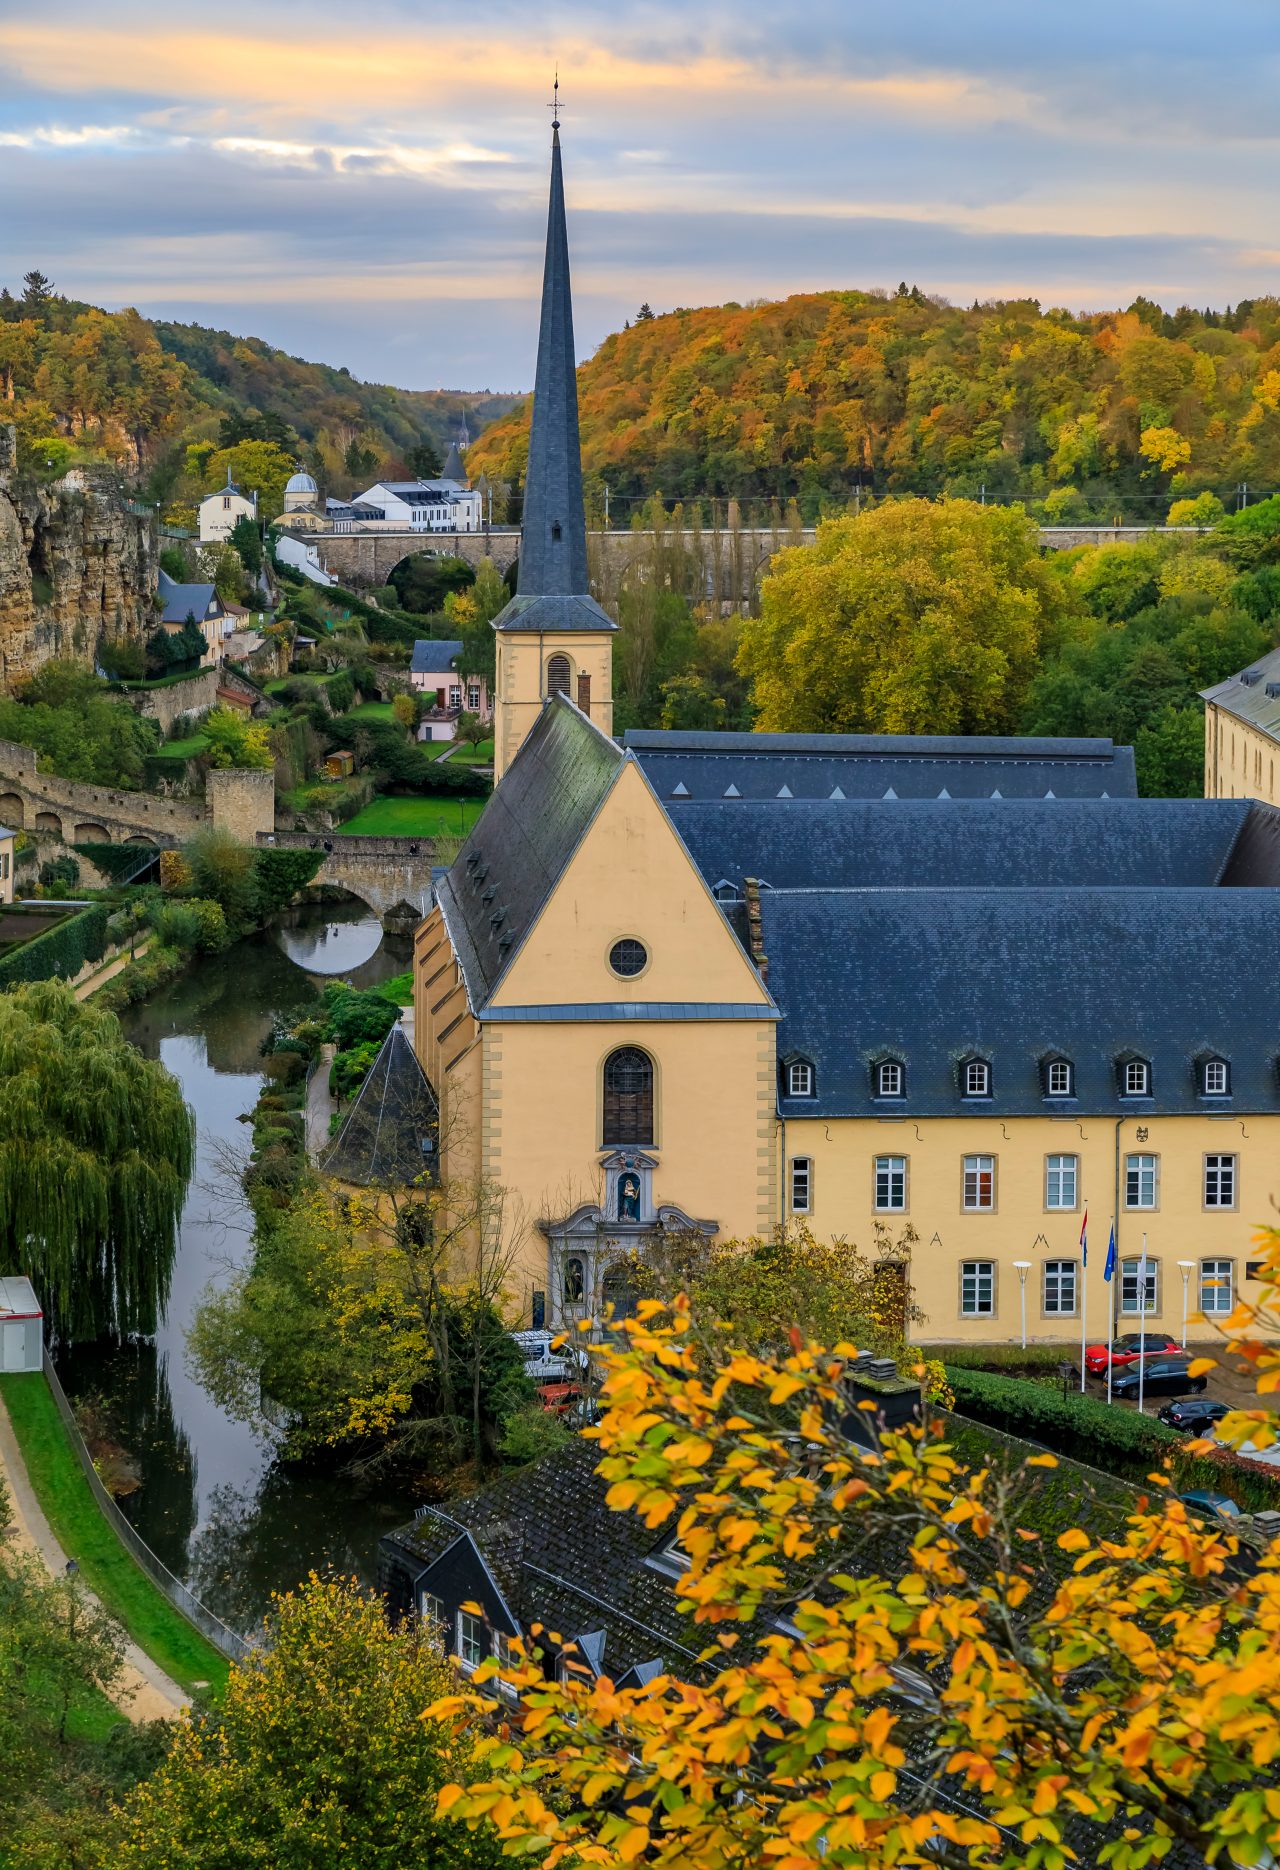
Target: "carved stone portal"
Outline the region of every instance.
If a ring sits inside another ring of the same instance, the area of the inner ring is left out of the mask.
[[[636,1304],[623,1263],[657,1239],[699,1234],[709,1239],[719,1231],[717,1222],[696,1219],[672,1204],[655,1205],[652,1183],[658,1159],[634,1148],[619,1148],[601,1160],[605,1186],[602,1205],[584,1204],[559,1221],[542,1224],[548,1240],[548,1328],[564,1330],[586,1317],[603,1318],[610,1307],[615,1318],[629,1317]]]

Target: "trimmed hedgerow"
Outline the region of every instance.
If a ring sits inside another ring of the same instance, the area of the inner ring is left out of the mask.
[[[54,928],[26,943],[0,962],[0,988],[56,977],[68,978],[78,973],[85,962],[100,960],[107,944],[108,907],[99,901],[71,916]]]

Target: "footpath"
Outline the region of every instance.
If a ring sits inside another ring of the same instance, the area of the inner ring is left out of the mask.
[[[32,1488],[4,1402],[0,1398],[0,1476],[5,1482],[13,1510],[13,1521],[8,1534],[19,1550],[34,1554],[53,1577],[65,1575],[68,1557],[54,1536]],[[110,1697],[130,1721],[137,1723],[173,1718],[191,1705],[188,1697],[133,1641],[126,1639],[124,1669]],[[85,1591],[91,1602],[99,1603],[93,1593]]]

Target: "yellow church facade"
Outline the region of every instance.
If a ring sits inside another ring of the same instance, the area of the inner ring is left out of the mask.
[[[920,1341],[1078,1341],[1139,1326],[1203,1335],[1257,1291],[1254,1233],[1280,1203],[1280,1026],[1270,996],[1280,915],[1280,810],[1244,797],[1139,800],[1132,751],[1101,740],[612,732],[612,622],[589,592],[583,516],[567,247],[557,131],[517,594],[496,619],[496,788],[415,935],[415,1050],[438,1104],[443,1188],[484,1187],[501,1199],[512,1312],[527,1324],[559,1326],[624,1300],[619,1262],[663,1234],[746,1239],[795,1222],[866,1251],[898,1254],[907,1235]]]

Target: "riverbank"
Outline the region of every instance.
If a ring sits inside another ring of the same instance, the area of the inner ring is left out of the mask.
[[[32,1541],[51,1571],[65,1568],[68,1557],[74,1559],[88,1587],[131,1639],[130,1664],[138,1699],[125,1710],[135,1720],[175,1716],[193,1697],[222,1692],[228,1673],[227,1660],[188,1623],[128,1554],[94,1500],[45,1379],[39,1372],[0,1376],[0,1454],[14,1499]],[[148,1713],[132,1711],[145,1704]]]

